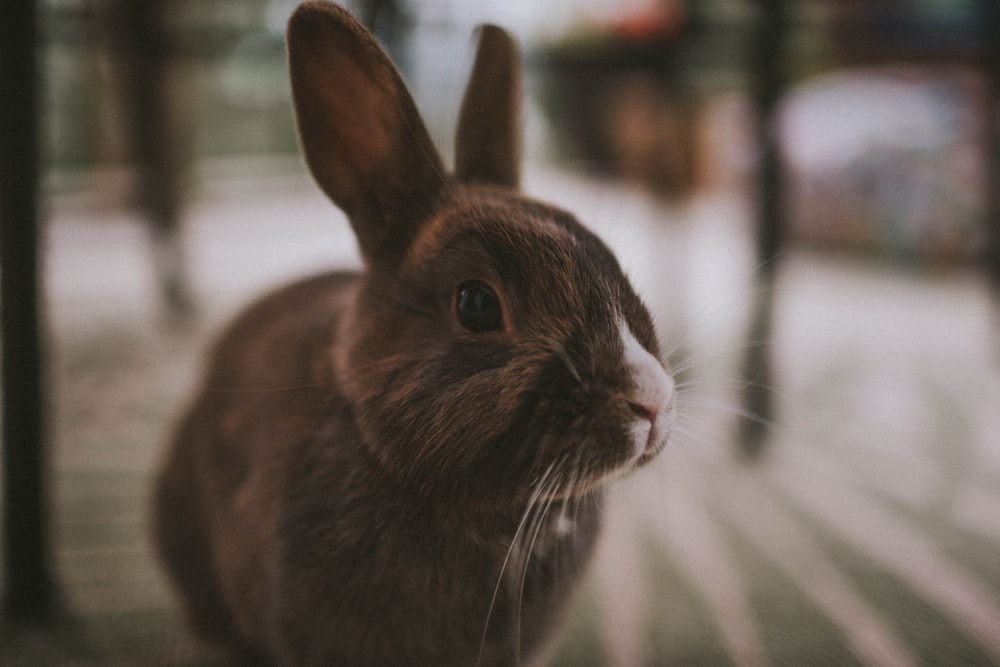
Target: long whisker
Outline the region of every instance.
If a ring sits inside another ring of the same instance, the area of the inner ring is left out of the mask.
[[[562,474],[558,470],[545,485],[549,488],[542,499],[541,505],[536,508],[535,516],[532,521],[529,540],[523,555],[515,614],[515,636],[516,664],[520,664],[521,630],[523,597],[530,561],[540,533],[545,525],[548,515],[558,493],[562,478]]]
[[[211,393],[226,393],[243,394],[258,393],[262,394],[274,392],[281,392],[329,387],[333,386],[331,382],[314,383],[251,387],[236,387],[214,386],[209,386],[204,390]]]
[[[556,462],[552,462],[534,485],[534,488],[510,544],[503,560],[484,623],[479,651],[476,663],[477,667],[481,664],[485,647],[489,626],[511,557],[529,519],[540,497],[544,495],[547,482],[556,466]]]

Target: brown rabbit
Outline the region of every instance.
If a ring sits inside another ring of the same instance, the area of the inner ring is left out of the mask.
[[[158,548],[195,631],[246,658],[293,665],[511,665],[538,657],[592,553],[600,522],[601,483],[651,460],[665,445],[674,413],[673,383],[660,361],[652,320],[608,249],[568,213],[518,195],[519,65],[515,45],[503,30],[484,26],[459,121],[455,175],[448,175],[398,73],[370,34],[344,10],[326,2],[306,2],[288,23],[288,54],[299,133],[307,162],[321,189],[348,214],[365,263],[365,273],[329,273],[284,288],[252,306],[224,333],[214,350],[203,388],[179,428],[157,483],[155,524]]]

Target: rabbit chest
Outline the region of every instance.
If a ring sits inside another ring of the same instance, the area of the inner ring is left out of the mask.
[[[347,461],[359,453],[330,451],[334,444],[317,442],[302,454],[295,488],[289,488],[280,534],[296,536],[280,545],[279,581],[275,581],[276,608],[281,610],[282,639],[295,664],[509,665],[527,661],[551,634],[592,552],[599,526],[599,500],[596,496],[571,508],[558,504],[513,512],[506,507],[491,513],[445,502],[418,498],[384,478],[376,467],[362,467]],[[338,489],[338,497],[323,496],[331,489]]]

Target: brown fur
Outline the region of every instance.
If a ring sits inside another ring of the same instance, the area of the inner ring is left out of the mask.
[[[201,391],[179,427],[156,485],[156,543],[196,632],[243,655],[281,664],[376,665],[508,665],[533,656],[550,635],[592,551],[600,521],[599,482],[629,460],[630,379],[623,365],[617,322],[625,320],[642,345],[655,354],[658,346],[649,316],[606,247],[568,214],[516,193],[518,145],[496,143],[497,132],[512,142],[518,132],[495,117],[476,124],[492,108],[514,125],[517,89],[508,76],[488,77],[483,72],[517,72],[516,51],[506,34],[494,28],[484,31],[458,134],[464,162],[458,178],[447,177],[400,77],[373,40],[345,11],[329,3],[307,2],[289,21],[289,61],[300,132],[307,161],[321,188],[348,213],[368,268],[363,274],[333,273],[300,282],[264,298],[245,312],[216,343]],[[470,333],[455,319],[455,287],[471,278],[491,286],[500,299],[504,325],[497,331]]]

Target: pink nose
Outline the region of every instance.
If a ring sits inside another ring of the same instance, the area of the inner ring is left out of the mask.
[[[629,402],[629,406],[633,413],[638,417],[647,420],[651,422],[655,422],[658,412],[657,408],[634,402]]]

